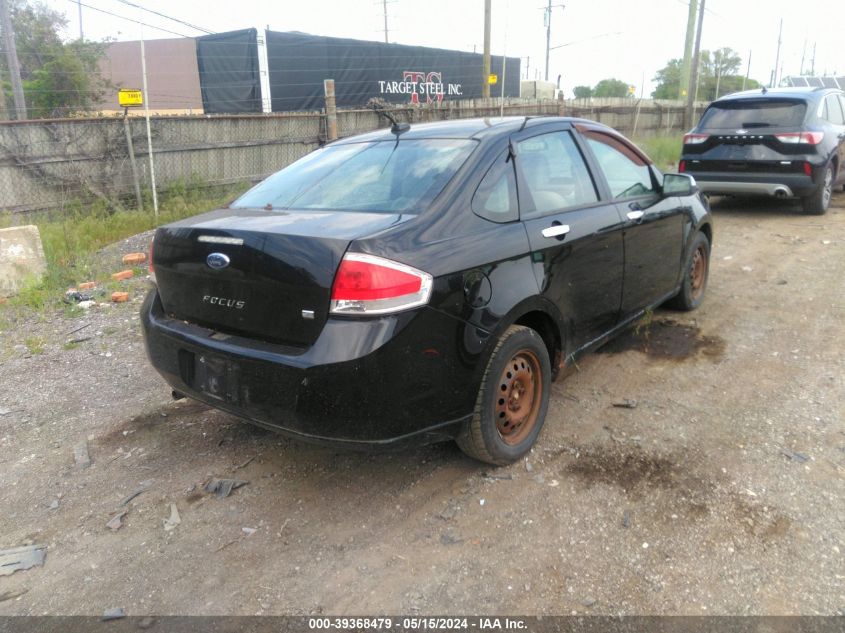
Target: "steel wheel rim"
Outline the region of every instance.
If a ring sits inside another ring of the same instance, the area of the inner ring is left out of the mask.
[[[497,388],[494,410],[497,431],[504,442],[509,445],[517,445],[530,435],[537,423],[542,399],[542,371],[539,359],[535,353],[526,348],[515,353],[501,373]]]
[[[706,280],[707,272],[707,259],[704,245],[699,245],[694,252],[689,272],[691,296],[694,300],[699,299],[703,292]]]
[[[822,203],[824,208],[827,208],[830,202],[832,195],[832,171],[829,167],[825,173],[823,188]]]

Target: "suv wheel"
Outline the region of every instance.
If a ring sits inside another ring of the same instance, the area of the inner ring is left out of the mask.
[[[486,368],[477,399],[473,417],[464,427],[455,441],[467,455],[481,461],[497,465],[506,465],[519,459],[531,449],[543,425],[548,406],[551,370],[548,352],[544,342],[537,332],[527,327],[514,325],[509,327],[497,344]]]
[[[825,168],[825,170],[822,182],[813,194],[803,199],[803,208],[806,213],[814,215],[822,215],[826,213],[829,207],[832,194],[833,179],[834,177],[832,164],[828,164]]]

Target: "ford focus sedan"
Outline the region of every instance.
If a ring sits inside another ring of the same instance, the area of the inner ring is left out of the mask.
[[[690,175],[661,174],[637,147],[608,127],[585,120],[551,117],[458,120],[415,126],[401,125],[329,144],[264,180],[227,207],[158,228],[151,249],[156,284],[141,309],[149,360],[175,391],[294,438],[346,447],[396,447],[452,439],[470,456],[494,464],[507,464],[523,456],[535,442],[546,418],[551,383],[566,366],[665,301],[682,310],[695,309],[705,297],[713,232],[710,214]]]

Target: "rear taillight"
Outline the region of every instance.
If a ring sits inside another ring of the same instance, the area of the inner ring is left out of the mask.
[[[812,176],[812,167],[810,163],[804,160],[803,165],[803,169],[804,173],[808,176]]]
[[[783,143],[794,144],[801,144],[817,145],[823,140],[824,134],[823,132],[803,132],[799,133],[790,133],[776,134],[775,137],[779,141]]]
[[[679,163],[678,168],[678,173],[682,173],[686,171],[686,164],[685,160],[681,160]]]
[[[360,253],[347,253],[343,258],[336,274],[332,290],[330,309],[331,314],[384,314],[402,311],[426,304],[430,296],[432,285],[432,276],[409,266],[379,257]]]
[[[683,144],[688,145],[695,145],[700,144],[706,141],[709,137],[709,135],[705,134],[689,133],[684,135],[683,140]]]

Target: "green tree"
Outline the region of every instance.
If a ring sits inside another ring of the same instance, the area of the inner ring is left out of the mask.
[[[697,99],[701,101],[710,101],[720,96],[741,90],[744,78],[741,72],[742,60],[739,54],[731,48],[724,47],[713,51],[704,50],[700,52]],[[656,87],[651,96],[656,99],[676,99],[678,94],[681,59],[671,59],[664,68],[658,70],[652,81],[656,82]],[[760,87],[759,82],[750,78],[746,82],[746,90]]]
[[[628,96],[629,90],[629,84],[623,81],[613,78],[603,79],[597,83],[593,90],[592,96],[597,98],[618,97],[624,97]]]
[[[99,73],[99,63],[104,54],[105,43],[76,40],[63,42],[59,34],[68,22],[63,15],[38,2],[29,2],[25,0],[11,0],[10,5],[11,17],[15,32],[16,46],[20,65],[28,116],[32,118],[67,116],[76,112],[90,110],[99,103],[107,90],[114,87]],[[11,103],[11,93],[5,56],[0,56],[0,65],[5,81],[3,85],[7,106]]]
[[[583,85],[579,85],[574,88],[574,95],[576,99],[585,99],[589,98],[593,96],[593,91],[591,87]]]

